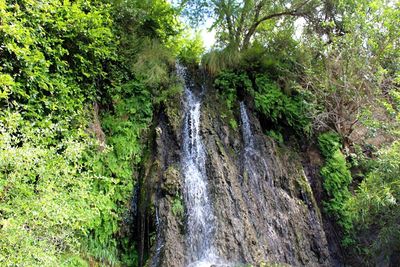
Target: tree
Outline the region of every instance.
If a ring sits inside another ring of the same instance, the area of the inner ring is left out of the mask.
[[[362,119],[368,109],[372,109],[376,120],[379,115],[381,120],[391,120],[390,116],[385,115],[384,106],[392,106],[391,96],[399,88],[395,81],[399,71],[399,54],[398,50],[399,42],[398,37],[400,33],[398,27],[392,27],[399,23],[399,9],[384,1],[365,2],[361,1],[356,3],[346,3],[342,9],[341,26],[346,34],[338,35],[332,33],[308,32],[301,44],[305,55],[299,63],[303,66],[305,72],[301,79],[304,87],[313,92],[315,99],[323,109],[315,116],[314,125],[317,130],[329,128],[336,131],[345,139],[345,143],[350,144],[356,141],[352,136],[353,131],[361,126]],[[383,106],[378,103],[385,103]]]
[[[233,0],[205,0],[201,1],[189,0],[184,0],[180,2],[184,7],[184,12],[190,19],[193,23],[199,23],[207,17],[212,17],[215,21],[213,27],[217,29],[221,44],[229,45],[242,50],[247,49],[258,30],[265,22],[273,20],[278,21],[283,18],[297,18],[302,17],[318,26],[318,30],[322,31],[327,26],[323,26],[323,21],[334,21],[328,25],[335,25],[336,32],[340,32],[340,19],[336,18],[335,14],[338,10],[333,1],[305,0],[297,0],[293,1],[283,0],[245,0],[241,1]]]

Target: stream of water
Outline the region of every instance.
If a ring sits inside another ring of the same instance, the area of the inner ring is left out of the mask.
[[[264,158],[260,155],[255,147],[255,142],[251,128],[249,117],[248,117],[246,105],[242,102],[240,102],[240,110],[242,126],[242,132],[244,144],[244,166],[249,176],[250,181],[253,185],[253,187],[259,194],[261,189],[260,187],[263,183],[262,179],[268,178],[268,166]],[[272,180],[270,180],[270,184],[272,185]],[[262,173],[259,172],[263,169]]]
[[[185,88],[184,92],[185,100],[185,116],[183,130],[183,148],[181,161],[182,165],[182,172],[184,179],[183,193],[187,215],[187,246],[188,266],[193,267],[202,267],[210,266],[218,262],[218,258],[213,244],[215,233],[215,221],[212,207],[208,192],[208,183],[206,173],[205,163],[206,157],[200,134],[201,97],[196,95],[183,67],[178,66],[178,73],[185,81]]]

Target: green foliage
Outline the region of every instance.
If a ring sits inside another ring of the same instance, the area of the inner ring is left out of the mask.
[[[93,140],[86,135],[83,128],[79,128],[74,131],[69,131],[70,135],[61,139],[55,146],[48,146],[47,139],[64,130],[59,124],[49,123],[48,128],[33,128],[17,113],[7,113],[0,124],[0,195],[1,199],[0,210],[1,215],[0,248],[0,260],[4,266],[24,265],[33,266],[71,266],[73,262],[77,263],[83,261],[79,258],[82,242],[90,233],[100,226],[103,214],[112,214],[113,207],[112,202],[113,190],[99,190],[97,183],[108,184],[111,188],[117,181],[113,178],[100,175],[93,169],[97,162],[92,158],[86,158],[86,150],[98,149]],[[83,263],[75,266],[85,266]]]
[[[238,126],[238,124],[236,120],[232,118],[229,120],[229,124],[233,130],[237,130]]]
[[[320,8],[318,1],[302,1],[298,0],[290,1],[285,0],[277,2],[267,1],[255,2],[251,0],[238,1],[236,0],[227,1],[223,0],[179,0],[178,3],[182,5],[184,13],[189,19],[195,25],[209,17],[213,17],[215,21],[213,26],[217,32],[217,36],[218,40],[221,45],[230,46],[241,49],[245,49],[249,46],[251,41],[256,34],[262,32],[264,25],[270,23],[277,25],[277,18],[286,18],[293,16],[312,15],[313,9]]]
[[[172,211],[174,215],[180,218],[183,218],[184,214],[184,209],[182,196],[178,194],[177,194],[173,200],[172,207]]]
[[[238,90],[250,90],[251,86],[251,82],[248,78],[246,74],[242,73],[237,74],[237,73],[230,71],[224,71],[219,74],[215,80],[214,83],[215,88],[218,90],[220,98],[224,101],[228,112],[223,111],[221,115],[222,118],[228,117],[227,121],[233,130],[237,130],[238,126],[237,120],[234,115],[234,110],[237,106],[237,94]]]
[[[6,1],[2,0],[0,6],[0,15],[2,19],[0,27],[0,41],[2,48],[0,60],[3,91],[0,100],[0,106],[20,110],[25,117],[36,119],[40,116],[49,115],[57,117],[75,113],[81,109],[84,98],[94,97],[98,86],[97,82],[105,76],[103,66],[104,60],[114,58],[115,41],[111,28],[112,22],[108,12],[108,6],[93,1],[79,2],[48,0],[39,5],[34,0],[16,1]]]
[[[178,58],[180,62],[186,65],[192,64],[197,65],[199,64],[201,60],[201,56],[202,56],[205,50],[203,42],[199,33],[196,33],[194,37],[190,38],[190,36],[183,42]]]
[[[244,90],[246,91],[251,89],[251,82],[248,77],[245,73],[237,73],[229,71],[225,71],[218,75],[214,82],[214,86],[218,89],[223,99],[225,99],[226,104],[229,110],[232,110],[237,100],[237,90]]]
[[[376,263],[372,261],[382,255],[386,258],[398,252],[400,237],[400,209],[399,205],[400,197],[400,144],[398,141],[393,143],[390,147],[383,149],[379,152],[376,166],[366,177],[362,182],[357,190],[355,195],[348,199],[347,204],[348,208],[351,212],[352,218],[357,230],[357,233],[362,236],[366,231],[373,233],[366,243],[359,239],[360,245],[367,249],[366,258],[372,264]]]
[[[240,62],[242,56],[240,52],[230,47],[228,47],[223,49],[213,50],[205,54],[202,58],[202,65],[207,69],[209,73],[213,75],[217,75],[221,72],[228,69],[235,69]]]
[[[348,208],[346,206],[346,202],[350,199],[351,195],[349,191],[349,186],[352,180],[351,174],[347,166],[345,157],[340,150],[341,145],[339,137],[336,133],[328,132],[319,136],[318,139],[319,146],[325,158],[325,163],[321,170],[321,174],[324,179],[323,182],[323,186],[329,199],[328,201],[324,202],[324,206],[327,212],[335,217],[338,223],[342,228],[344,232],[343,245],[350,245],[353,241],[350,235],[353,227],[352,222]]]
[[[177,80],[170,71],[175,60],[174,55],[167,47],[174,44],[174,37],[179,31],[179,24],[176,18],[176,12],[165,0],[137,1],[111,1],[110,5],[98,0],[72,1],[47,0],[39,2],[31,0],[10,1],[0,0],[0,196],[1,200],[0,211],[1,236],[0,247],[0,262],[6,266],[22,265],[35,266],[87,266],[86,260],[97,261],[103,265],[136,265],[137,256],[132,240],[120,235],[119,230],[135,182],[134,167],[141,162],[144,151],[143,140],[152,117],[153,107],[179,91],[175,85]],[[91,107],[94,101],[101,103],[100,120],[89,115],[93,112],[85,107]],[[94,137],[101,137],[103,129],[106,135],[106,144],[98,144]],[[87,122],[93,119],[99,129],[95,129]]]
[[[333,132],[328,132],[321,134],[318,138],[318,142],[320,150],[325,158],[328,158],[332,155],[338,150],[340,150],[342,146],[340,137],[337,133]]]
[[[135,180],[133,175],[134,167],[141,163],[143,153],[146,149],[142,144],[141,139],[151,120],[152,114],[152,100],[150,92],[146,89],[142,83],[133,80],[125,84],[116,87],[111,90],[113,96],[112,101],[114,111],[102,113],[102,127],[107,137],[107,145],[111,150],[107,153],[98,155],[95,152],[89,156],[96,161],[95,171],[107,177],[114,177],[115,184],[101,183],[96,184],[99,190],[108,192],[112,189],[112,198],[110,198],[110,203],[114,209],[112,213],[102,215],[102,223],[96,228],[87,244],[87,248],[90,254],[96,258],[118,263],[120,256],[125,262],[135,262],[136,253],[131,245],[118,252],[119,246],[122,246],[125,242],[121,236],[118,241],[114,238],[119,226],[120,218],[123,217],[126,209],[126,203],[131,195]]]
[[[284,141],[283,138],[282,134],[278,131],[270,130],[266,132],[266,135],[270,137],[274,140],[280,144],[283,144]]]
[[[299,92],[295,95],[289,96],[284,93],[275,82],[270,81],[265,75],[257,75],[255,79],[255,88],[249,76],[249,75],[242,71],[235,72],[233,71],[223,71],[215,79],[214,84],[224,99],[229,110],[231,111],[237,101],[237,96],[238,92],[249,94],[254,98],[256,109],[277,125],[282,125],[284,123],[296,130],[297,133],[302,134],[304,133],[308,135],[311,134],[311,120],[308,118],[309,110],[305,96]]]
[[[259,111],[274,123],[278,124],[284,121],[297,132],[300,133],[311,134],[311,124],[310,120],[307,116],[307,109],[304,103],[305,101],[301,95],[295,96],[288,96],[282,92],[276,83],[272,82],[264,76],[258,76],[256,79],[256,87],[254,95],[255,104],[258,111]]]
[[[286,109],[286,103],[288,99],[287,96],[285,96],[276,83],[272,82],[267,79],[263,77],[259,77],[256,81],[257,85],[257,90],[255,94],[255,100],[256,108],[274,122],[278,122],[278,120],[282,120],[282,118]]]
[[[100,154],[94,139],[84,133],[88,126],[86,105],[104,91],[108,82],[105,61],[113,62],[116,58],[117,43],[113,32],[109,6],[96,1],[61,1],[49,0],[39,4],[33,0],[0,2],[0,12],[2,19],[0,27],[0,42],[3,48],[0,59],[1,93],[0,103],[2,107],[0,116],[2,144],[0,156],[4,165],[0,168],[1,193],[4,200],[1,213],[3,225],[0,253],[9,266],[24,264],[31,266],[86,266],[80,258],[94,256],[87,250],[89,239],[93,237],[108,245],[108,257],[97,257],[104,262],[118,263],[117,241],[113,240],[120,221],[122,197],[126,201],[132,185],[132,176],[120,187],[119,178],[98,170],[99,158],[109,156],[108,149]],[[125,194],[121,196],[120,191],[124,185]]]
[[[191,39],[181,31],[183,27],[177,18],[177,10],[171,7],[171,4],[163,0],[149,0],[119,1],[113,1],[112,9],[112,13],[115,20],[115,32],[119,39],[119,45],[117,49],[118,59],[118,64],[114,79],[117,80],[116,87],[133,79],[138,80],[143,84],[153,97],[153,104],[156,105],[166,100],[173,95],[180,93],[177,86],[178,82],[174,73],[170,71],[173,69],[178,55],[191,56],[199,56],[194,54],[199,52],[200,46],[197,39]],[[198,47],[191,47],[196,44]]]

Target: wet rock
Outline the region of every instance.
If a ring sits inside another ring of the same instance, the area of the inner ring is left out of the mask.
[[[259,123],[255,117],[250,114],[250,122],[254,132],[254,139],[256,151],[260,158],[265,160],[266,165],[254,158],[253,170],[261,179],[254,182],[244,166],[243,154],[245,149],[243,141],[241,143],[241,153],[234,153],[236,144],[226,140],[244,140],[240,134],[228,131],[219,115],[218,104],[205,100],[203,110],[210,116],[203,116],[202,125],[205,133],[211,133],[204,136],[205,145],[208,153],[207,170],[213,201],[214,212],[218,223],[217,230],[216,245],[222,258],[228,261],[246,263],[257,265],[262,262],[278,262],[296,266],[331,266],[331,260],[319,210],[301,164],[301,159],[297,153],[288,147],[277,148],[272,141],[265,137],[261,132]]]
[[[161,185],[162,190],[167,194],[171,195],[175,195],[178,194],[181,188],[181,180],[182,182],[180,171],[177,166],[169,166],[165,172],[164,173],[163,177],[164,177],[163,181]]]

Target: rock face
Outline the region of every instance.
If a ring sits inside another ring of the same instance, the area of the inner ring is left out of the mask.
[[[320,213],[308,180],[304,172],[299,153],[291,146],[278,145],[262,133],[260,123],[249,109],[247,113],[253,142],[253,153],[246,153],[246,144],[240,127],[233,129],[222,115],[225,111],[224,101],[218,99],[216,92],[210,87],[204,94],[201,110],[201,133],[206,155],[206,171],[208,179],[208,190],[215,218],[216,227],[215,246],[219,257],[229,264],[245,264],[278,263],[296,266],[332,266],[333,262],[330,255]],[[182,130],[175,125],[182,125],[183,113],[181,100],[176,100],[161,110],[155,130],[156,135],[152,153],[149,157],[147,166],[143,174],[142,191],[148,192],[141,197],[142,217],[137,220],[148,221],[144,217],[156,217],[153,221],[157,227],[156,241],[152,242],[152,248],[147,252],[150,256],[147,262],[147,266],[173,266],[178,267],[187,265],[187,246],[185,217],[173,212],[181,199],[183,179],[180,168],[180,159]],[[239,113],[234,116],[239,125],[243,124]],[[145,265],[144,260],[139,265]]]
[[[243,136],[225,126],[221,120],[215,115],[219,112],[210,106],[206,109],[210,113],[204,115],[204,138],[209,156],[208,169],[214,202],[214,208],[218,223],[217,232],[217,247],[222,255],[232,262],[239,262],[256,264],[262,262],[284,263],[295,266],[331,266],[327,242],[323,229],[321,217],[309,184],[303,170],[300,159],[297,153],[288,148],[278,147],[261,133],[260,126],[256,118],[249,113],[250,124],[253,129],[253,136],[255,155],[246,155],[245,141],[235,145],[235,140],[243,140]],[[253,170],[248,170],[245,165],[246,157],[255,157],[250,161]],[[258,176],[258,181],[254,181],[254,175]]]

